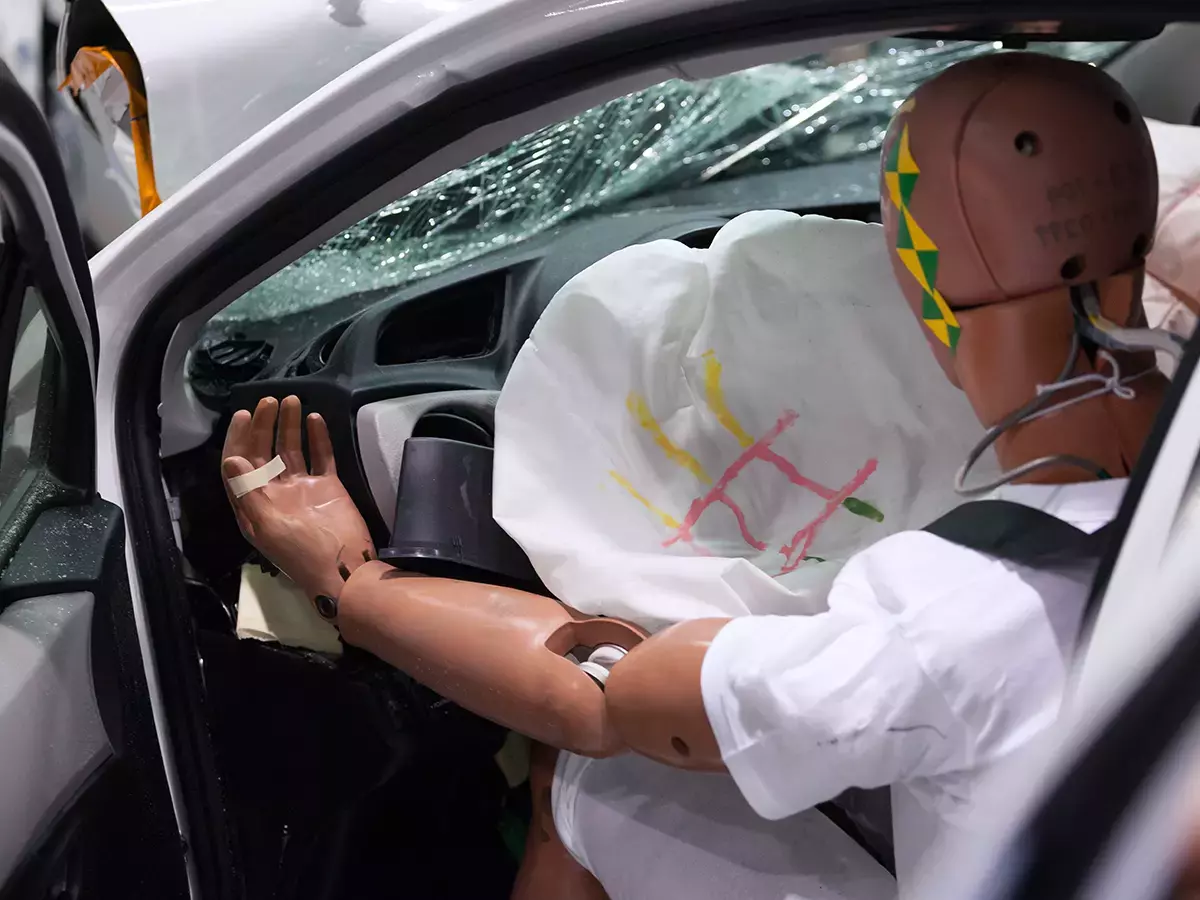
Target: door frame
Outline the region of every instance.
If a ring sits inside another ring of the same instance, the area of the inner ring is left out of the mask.
[[[57,155],[47,160],[47,149],[35,123],[26,121],[26,97],[7,107],[17,113],[15,122],[0,123],[0,185],[14,219],[9,230],[16,240],[30,278],[38,287],[57,348],[61,371],[57,386],[59,406],[78,411],[54,423],[61,440],[48,449],[47,466],[62,484],[88,495],[95,489],[95,427],[94,385],[98,339],[88,271],[69,200],[62,202],[68,191]],[[16,89],[11,82],[0,81],[0,103]],[[60,327],[63,322],[71,322],[74,327]],[[56,173],[62,182],[54,185]]]
[[[91,696],[87,699],[51,676],[47,683],[64,692],[67,721],[73,724],[92,700],[107,749],[74,774],[82,780],[54,788],[63,792],[26,845],[23,857],[0,890],[1,896],[23,896],[57,874],[58,850],[71,847],[72,834],[107,834],[112,855],[127,860],[135,850],[153,854],[131,883],[152,887],[156,896],[178,896],[186,886],[175,821],[152,721],[124,562],[125,529],[120,509],[96,496],[95,384],[99,333],[84,248],[57,149],[47,125],[33,101],[0,64],[0,177],[6,241],[19,259],[4,264],[13,280],[6,285],[6,301],[24,302],[25,286],[35,287],[49,335],[38,395],[37,423],[49,426],[39,437],[41,457],[8,499],[0,527],[0,609],[25,600],[35,614],[41,611],[38,600],[87,595],[88,630],[71,661]],[[6,399],[15,341],[6,341],[0,360]],[[114,803],[97,803],[98,791],[116,790]],[[46,694],[39,702],[61,700],[60,694]]]

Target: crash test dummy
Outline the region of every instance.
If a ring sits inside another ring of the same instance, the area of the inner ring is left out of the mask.
[[[783,820],[854,787],[891,787],[896,865],[901,890],[918,861],[945,834],[967,826],[982,771],[1012,761],[1057,717],[1092,575],[1077,559],[1029,548],[1096,534],[1112,519],[1166,389],[1153,352],[1178,345],[1146,327],[1140,299],[1144,262],[1156,224],[1156,162],[1145,123],[1121,87],[1095,67],[1034,54],[1009,53],[962,62],[918,89],[899,109],[883,146],[882,213],[897,280],[946,376],[965,392],[985,431],[957,478],[965,498],[987,496],[927,530],[894,534],[852,557],[840,572],[820,615],[687,621],[649,636],[630,624],[580,615],[552,598],[496,587],[410,575],[376,559],[367,528],[338,479],[328,435],[319,416],[308,416],[312,471],[300,452],[300,401],[267,399],[232,418],[222,468],[241,529],[249,541],[297,583],[349,643],[366,649],[468,709],[536,740],[534,835],[516,890],[523,897],[708,897],[715,875],[696,862],[670,875],[677,890],[666,894],[653,873],[671,869],[671,853],[627,817],[602,816],[625,791],[652,805],[656,771],[667,793],[733,783],[760,820]],[[970,466],[992,446],[1006,475],[989,484],[973,483]],[[747,868],[737,896],[779,896],[777,885],[758,892]],[[277,478],[261,476],[275,448],[284,466]],[[676,833],[674,847],[704,843]]]

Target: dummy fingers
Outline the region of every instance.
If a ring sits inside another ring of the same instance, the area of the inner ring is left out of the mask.
[[[275,397],[264,397],[258,402],[253,415],[250,431],[250,452],[246,457],[256,467],[262,466],[272,458],[279,404]]]
[[[301,401],[296,395],[290,395],[283,400],[280,406],[278,435],[276,445],[277,452],[287,467],[284,477],[306,474],[307,470],[302,450],[301,435]]]
[[[310,456],[312,463],[312,475],[331,475],[336,476],[337,472],[335,459],[332,444],[327,425],[318,413],[309,414],[307,421],[308,428]]]
[[[224,459],[234,456],[248,457],[250,453],[250,434],[252,418],[250,411],[242,409],[235,412],[228,428],[221,456]]]
[[[253,526],[261,522],[271,509],[271,503],[265,492],[261,488],[247,491],[239,496],[230,483],[230,480],[253,473],[257,469],[249,460],[239,456],[231,456],[222,461],[222,474],[228,496],[244,532],[247,531],[247,525]]]
[[[244,456],[248,452],[251,415],[248,410],[238,410],[232,418],[221,454],[221,481],[228,499],[236,514],[238,513],[238,505],[229,481],[230,477],[236,477],[254,468]]]

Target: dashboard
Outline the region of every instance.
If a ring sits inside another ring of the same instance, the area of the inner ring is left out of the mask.
[[[394,513],[400,451],[409,436],[457,437],[465,430],[489,444],[496,398],[519,350],[555,294],[571,278],[605,256],[630,245],[668,238],[702,249],[728,220],[745,211],[770,208],[878,222],[877,161],[871,158],[742,179],[663,195],[564,225],[513,248],[488,255],[446,273],[394,291],[354,295],[292,317],[240,325],[238,333],[193,352],[188,376],[200,400],[221,415],[217,436],[233,410],[253,407],[262,396],[298,395],[307,412],[318,411],[329,424],[341,478],[366,519],[378,546],[386,546]]]

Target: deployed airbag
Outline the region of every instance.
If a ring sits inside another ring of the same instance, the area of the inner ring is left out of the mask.
[[[663,240],[620,250],[576,276],[555,296],[514,363],[497,405],[493,515],[525,550],[543,581],[564,602],[587,613],[624,617],[652,629],[692,617],[819,612],[833,577],[852,553],[896,531],[920,528],[957,504],[952,475],[982,431],[964,396],[943,378],[894,280],[881,226],[762,210],[737,217],[722,229],[707,250]]]

